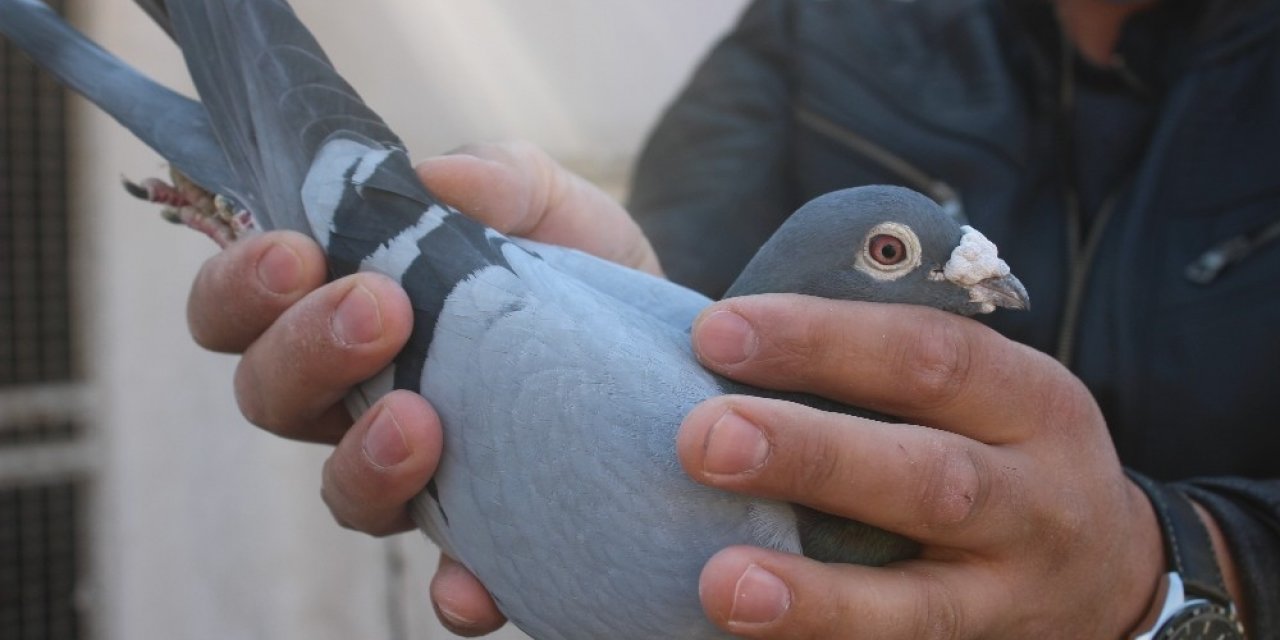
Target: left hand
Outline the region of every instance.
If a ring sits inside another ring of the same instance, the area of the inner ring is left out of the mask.
[[[704,311],[694,326],[695,347],[704,363],[721,374],[762,387],[808,392],[901,417],[910,424],[892,425],[757,397],[727,396],[706,401],[687,416],[677,441],[682,464],[695,481],[732,491],[791,501],[879,526],[919,541],[924,548],[919,558],[879,568],[823,564],[797,556],[750,547],[731,547],[714,556],[703,570],[699,591],[708,617],[727,631],[747,638],[1120,638],[1133,629],[1145,614],[1163,566],[1162,543],[1149,501],[1123,473],[1101,413],[1084,385],[1049,356],[1004,338],[972,320],[925,308],[830,301],[791,295],[764,295],[727,300]]]
[[[322,496],[339,524],[377,536],[413,529],[407,505],[433,475],[442,448],[441,424],[433,408],[418,393],[392,392],[354,421],[340,401],[353,386],[389,366],[409,336],[413,308],[394,279],[364,271],[325,285],[325,255],[314,241],[299,233],[274,231],[237,241],[206,262],[191,291],[188,319],[194,339],[214,351],[243,353],[236,374],[236,395],[243,413],[252,423],[283,437],[335,445],[323,469]],[[505,233],[578,248],[594,255],[660,276],[657,257],[637,225],[617,202],[528,143],[476,144],[447,156],[428,159],[418,165],[418,174],[434,194],[469,215]],[[432,602],[442,622],[458,635],[488,634],[506,621],[480,582],[459,563],[443,555],[430,588]]]

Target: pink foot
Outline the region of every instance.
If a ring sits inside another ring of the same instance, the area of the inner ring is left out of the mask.
[[[179,172],[171,169],[173,185],[156,178],[150,178],[137,183],[124,179],[123,184],[130,194],[145,201],[165,205],[160,214],[168,221],[186,226],[202,233],[224,248],[237,239],[256,232],[257,227],[250,212],[242,209],[236,209],[230,201],[220,196],[215,196],[196,185]]]

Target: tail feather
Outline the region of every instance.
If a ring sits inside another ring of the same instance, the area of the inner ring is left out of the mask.
[[[403,152],[403,144],[338,73],[308,30],[283,0],[168,0],[169,15],[189,69],[233,168],[260,200],[254,214],[271,226],[309,231],[301,190],[314,160],[325,142],[339,136],[368,141]],[[434,201],[421,185],[413,185],[413,196],[426,208]]]
[[[43,4],[32,0],[0,0],[0,29],[32,51],[34,57],[116,117],[203,188],[238,200],[264,228],[287,228],[310,233],[324,246],[333,278],[361,269],[376,269],[400,279],[416,309],[414,332],[397,362],[395,384],[415,389],[436,321],[451,290],[483,270],[496,266],[510,269],[503,252],[506,237],[441,205],[421,184],[399,139],[345,82],[284,0],[167,0],[167,14],[203,103],[194,102],[151,81],[73,31]]]
[[[67,85],[103,109],[200,186],[250,205],[244,184],[231,168],[215,137],[212,124],[202,105],[155,82],[97,45],[67,24],[48,6],[36,0],[0,0],[0,33]]]

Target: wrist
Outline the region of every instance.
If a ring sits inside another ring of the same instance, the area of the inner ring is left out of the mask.
[[[1120,575],[1129,576],[1127,596],[1118,600],[1119,623],[1115,630],[1114,637],[1131,638],[1136,630],[1145,629],[1155,622],[1163,599],[1162,578],[1166,572],[1165,547],[1159,523],[1152,504],[1142,489],[1130,480],[1128,484],[1129,510],[1134,523],[1130,538],[1131,544],[1130,563]]]
[[[1238,610],[1226,585],[1220,559],[1226,550],[1221,534],[1212,518],[1184,492],[1175,487],[1158,483],[1133,471],[1127,471],[1131,479],[1145,494],[1156,517],[1163,544],[1165,573],[1159,583],[1165,590],[1163,595],[1157,594],[1146,618],[1128,637],[1144,640],[1183,638],[1188,640],[1214,638],[1221,640],[1242,640],[1244,636]],[[1228,563],[1234,583],[1234,567]]]
[[[1213,553],[1221,570],[1223,582],[1236,608],[1239,617],[1242,621],[1247,619],[1247,604],[1238,569],[1231,554],[1224,535],[1215,518],[1198,502],[1191,500],[1192,505],[1208,532],[1213,549]]]

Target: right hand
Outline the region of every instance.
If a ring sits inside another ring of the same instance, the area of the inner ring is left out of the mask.
[[[339,524],[374,535],[388,535],[414,528],[406,507],[434,473],[442,443],[440,418],[418,393],[395,390],[353,422],[341,400],[351,388],[389,365],[410,336],[413,314],[407,296],[394,280],[375,273],[357,273],[327,284],[324,252],[311,238],[296,232],[276,231],[238,241],[205,262],[192,288],[188,308],[189,327],[196,342],[209,350],[243,354],[235,374],[235,393],[242,412],[250,422],[282,437],[336,445],[322,471],[322,496]],[[661,275],[656,256],[637,225],[617,202],[528,143],[472,145],[454,154],[429,159],[417,165],[419,176],[434,194],[457,209],[505,233],[576,248],[624,265]],[[460,635],[483,635],[506,622],[481,584],[461,564],[443,555],[429,591],[442,623]]]

